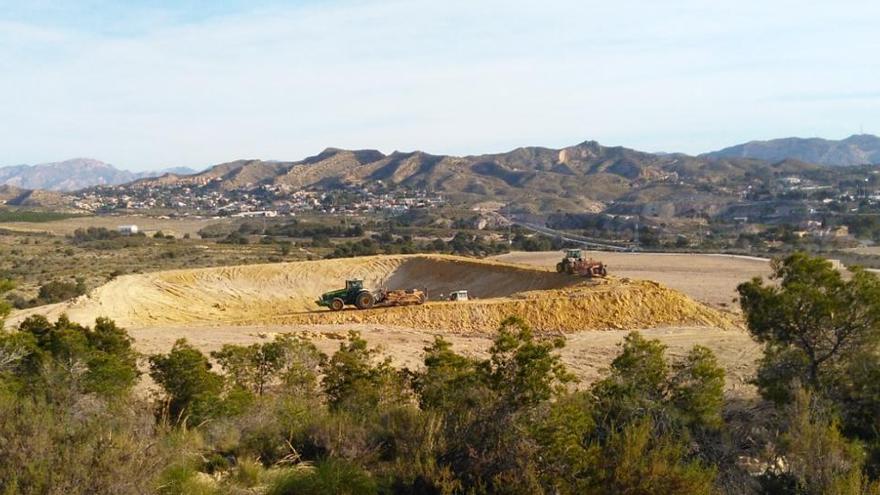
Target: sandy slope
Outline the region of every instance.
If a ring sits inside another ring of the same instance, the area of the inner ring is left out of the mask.
[[[739,306],[735,302],[737,285],[757,276],[766,277],[771,273],[768,260],[758,258],[710,254],[621,253],[587,251],[586,254],[609,265],[609,271],[612,275],[637,279],[652,280],[682,292],[696,300],[714,307],[737,311]],[[527,252],[515,252],[495,257],[494,260],[551,268],[561,259],[561,251],[531,253]]]
[[[300,324],[390,323],[428,330],[471,333],[490,333],[499,327],[503,320],[512,315],[519,316],[534,328],[547,332],[576,333],[585,330],[597,330],[656,327],[670,325],[697,325],[730,328],[736,325],[726,316],[694,301],[682,294],[649,281],[634,281],[627,279],[609,279],[560,289],[519,292],[507,297],[500,297],[457,303],[441,302],[424,305],[376,309],[366,311],[318,312],[278,317],[274,322]],[[566,275],[554,275],[555,278],[570,279]]]
[[[369,286],[380,285],[401,262],[402,258],[361,258],[356,263],[352,260],[305,262],[222,267],[190,270],[174,270],[141,275],[126,275],[112,281],[69,305],[66,311],[73,320],[86,323],[98,316],[108,316],[129,327],[137,327],[173,323],[250,320],[257,321],[268,315],[293,313],[317,309],[313,302],[317,295],[340,285],[347,278],[363,278]]]
[[[107,316],[129,328],[188,323],[386,324],[433,330],[492,332],[506,316],[519,315],[540,330],[570,332],[591,329],[626,328],[647,328],[665,325],[696,325],[729,326],[729,320],[717,312],[693,301],[680,293],[652,283],[613,278],[592,282],[540,268],[452,256],[414,255],[410,256],[383,256],[317,261],[170,271],[120,277],[69,304],[44,308],[52,316],[64,310],[75,321],[90,325],[96,317]],[[318,307],[313,301],[323,292],[340,287],[346,278],[362,278],[368,287],[425,288],[433,302],[417,306],[331,312]],[[443,295],[457,289],[467,289],[475,300],[464,303],[439,302]]]
[[[731,323],[729,315],[710,308],[681,293],[653,282],[614,277],[606,281],[590,282],[560,274],[543,267],[458,257],[416,255],[390,256],[170,271],[120,277],[73,302],[35,308],[12,315],[10,327],[29,314],[42,313],[53,319],[65,311],[75,321],[90,325],[97,316],[110,316],[129,329],[138,350],[145,353],[166,352],[177,338],[185,337],[204,352],[218,349],[225,343],[246,344],[272,338],[274,334],[291,332],[310,337],[324,352],[333,352],[350,329],[360,330],[371,345],[377,345],[400,366],[419,367],[423,349],[437,333],[450,340],[458,352],[484,356],[499,321],[512,314],[523,316],[541,333],[566,332],[567,345],[562,352],[563,360],[585,385],[601,376],[619,349],[619,342],[633,328],[668,345],[671,356],[683,356],[693,344],[705,345],[714,350],[728,374],[728,391],[751,393],[746,381],[751,376],[759,349],[746,332]],[[346,278],[363,277],[369,286],[428,288],[433,300],[422,306],[332,312],[316,306],[312,300],[321,292],[339,287]],[[741,276],[735,260],[718,259],[713,262],[734,266],[710,272],[727,273],[720,286],[726,293]],[[465,303],[438,302],[439,295],[466,288],[478,299]],[[696,268],[687,289],[693,290],[708,277],[703,268]],[[670,273],[668,266],[665,275],[687,278],[683,264]],[[544,258],[549,261],[560,253],[545,253]]]

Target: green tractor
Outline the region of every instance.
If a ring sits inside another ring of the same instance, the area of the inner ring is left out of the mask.
[[[343,309],[345,305],[353,305],[360,309],[367,309],[372,308],[376,301],[375,296],[370,291],[365,289],[363,285],[363,280],[356,279],[346,281],[345,289],[340,289],[324,293],[316,303],[320,306],[327,307],[335,311],[339,311]]]
[[[324,293],[316,303],[320,306],[327,307],[334,311],[340,311],[347,305],[353,305],[360,309],[369,309],[375,307],[381,307],[415,305],[420,305],[425,303],[427,299],[427,289],[399,289],[389,290],[385,288],[381,288],[371,291],[364,288],[362,280],[358,279],[346,280],[346,288]]]

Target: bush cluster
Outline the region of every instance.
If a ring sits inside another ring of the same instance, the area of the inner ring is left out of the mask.
[[[398,370],[354,331],[332,356],[323,355],[311,342],[288,334],[248,346],[226,345],[209,357],[180,339],[168,353],[149,356],[149,374],[161,390],[149,421],[132,390],[139,374],[130,337],[106,318],[89,329],[63,318],[54,323],[34,316],[0,338],[0,434],[9,441],[0,456],[0,484],[20,493],[77,493],[151,491],[158,493],[245,493],[252,488],[267,493],[578,493],[614,490],[683,488],[691,493],[708,493],[715,480],[714,470],[702,458],[701,442],[720,431],[722,373],[708,351],[697,347],[683,362],[670,367],[659,343],[630,334],[610,376],[587,390],[575,392],[569,386],[574,379],[557,356],[563,340],[537,338],[523,322],[513,317],[503,324],[485,360],[457,354],[441,337],[425,348],[423,370]],[[39,442],[23,441],[39,429]]]
[[[880,493],[880,359],[880,279],[858,268],[845,278],[827,262],[798,253],[774,262],[773,284],[756,279],[738,287],[749,332],[765,347],[754,382],[761,397],[745,404],[724,395],[725,373],[709,348],[697,346],[671,360],[663,344],[634,332],[625,337],[605,376],[590,385],[578,385],[560,357],[564,339],[539,335],[516,317],[504,321],[484,356],[462,355],[440,336],[425,346],[418,369],[400,369],[353,331],[329,357],[303,337],[283,335],[246,346],[227,345],[207,355],[181,339],[168,352],[143,358],[133,350],[130,336],[108,319],[98,319],[93,327],[80,326],[63,317],[53,323],[40,316],[29,317],[15,331],[0,332],[0,484],[4,493],[313,494],[520,494],[874,494]],[[151,401],[138,399],[139,362],[144,363],[159,392]]]
[[[528,236],[520,232],[514,236],[510,242],[494,240],[488,240],[482,235],[457,232],[450,241],[438,238],[428,241],[416,241],[409,235],[398,236],[387,232],[356,241],[349,241],[334,245],[327,242],[313,242],[313,245],[328,246],[334,246],[333,252],[328,254],[326,258],[336,258],[390,254],[439,253],[482,257],[506,253],[511,250],[532,251],[541,251],[558,250],[571,245],[560,239],[541,235]]]
[[[74,281],[70,280],[54,280],[46,283],[40,286],[38,292],[37,296],[29,300],[18,294],[14,294],[9,297],[14,307],[18,309],[23,309],[48,304],[53,304],[69,300],[85,294],[86,290],[85,282],[83,278],[78,278]]]

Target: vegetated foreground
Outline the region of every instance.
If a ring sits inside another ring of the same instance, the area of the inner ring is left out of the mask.
[[[487,358],[497,332],[471,333],[449,333],[387,325],[361,324],[331,325],[221,325],[203,326],[187,324],[154,327],[134,328],[129,330],[137,350],[147,355],[170,352],[176,339],[184,338],[204,353],[220,351],[224,345],[250,345],[267,343],[280,336],[290,334],[307,339],[324,353],[331,354],[344,342],[349,330],[358,331],[369,345],[380,349],[396,369],[419,369],[422,365],[422,355],[425,347],[430,346],[437,334],[449,341],[457,352],[473,357]],[[725,329],[703,326],[670,326],[637,330],[647,338],[656,339],[667,347],[668,356],[675,359],[683,359],[696,344],[713,350],[725,372],[725,392],[732,397],[753,397],[756,389],[748,383],[754,376],[757,360],[761,354],[761,348],[744,329]],[[559,351],[562,361],[577,378],[580,386],[588,386],[605,376],[625,337],[632,329],[622,330],[584,331],[565,335],[566,346]]]
[[[705,326],[729,328],[735,325],[728,316],[656,283],[612,277],[591,281],[540,268],[452,256],[415,255],[407,256],[386,256],[158,272],[152,274],[123,276],[70,303],[41,307],[33,311],[54,316],[66,312],[73,321],[88,323],[103,315],[131,328],[179,324],[371,324],[450,332],[492,332],[508,315],[519,315],[540,331],[572,333],[583,330],[650,328],[665,326]],[[318,307],[314,301],[321,293],[341,287],[346,279],[361,278],[368,288],[426,288],[430,301],[424,305],[332,312]],[[443,302],[444,296],[455,290],[467,290],[474,300],[461,303]]]

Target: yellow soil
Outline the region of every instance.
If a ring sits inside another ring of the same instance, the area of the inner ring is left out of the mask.
[[[597,284],[586,284],[562,289],[526,292],[503,297],[457,303],[440,302],[423,305],[376,309],[365,311],[322,312],[282,316],[271,320],[275,323],[292,324],[394,324],[412,328],[461,332],[483,332],[495,330],[505,318],[512,315],[520,316],[533,327],[545,331],[570,333],[584,330],[646,328],[671,325],[689,326],[693,325],[731,328],[735,325],[731,319],[719,312],[698,303],[678,292],[648,281],[612,280]]]
[[[381,324],[423,329],[461,332],[494,330],[500,321],[511,315],[520,315],[539,330],[569,332],[593,329],[646,328],[674,325],[729,327],[734,325],[725,315],[696,302],[681,293],[652,282],[612,278],[596,282],[559,274],[543,268],[450,256],[413,255],[409,256],[387,256],[171,271],[120,277],[71,303],[40,308],[13,316],[13,321],[33,312],[55,315],[65,311],[74,321],[89,324],[98,316],[107,316],[128,327],[139,328],[160,325],[195,323],[258,324]],[[341,287],[346,278],[363,278],[367,287],[408,288],[426,288],[432,301],[426,305],[331,312],[317,306],[313,301],[323,292]],[[462,303],[441,302],[442,295],[465,288],[475,300]]]
[[[738,311],[739,305],[735,301],[738,297],[736,286],[755,277],[766,277],[770,275],[770,267],[769,260],[757,258],[712,254],[624,253],[585,251],[585,255],[590,256],[605,263],[611,275],[635,279],[652,280],[679,291],[702,303],[729,311]],[[561,250],[548,252],[513,252],[493,258],[498,261],[550,268],[554,267],[562,255]]]

